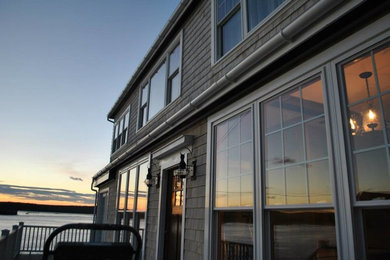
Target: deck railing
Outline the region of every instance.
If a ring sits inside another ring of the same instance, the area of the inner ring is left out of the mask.
[[[13,225],[11,233],[10,231],[6,229],[1,231],[0,242],[0,255],[2,260],[11,260],[15,258],[19,253],[20,244],[20,240],[22,232],[22,228],[23,224],[22,222],[18,225]]]
[[[253,259],[253,245],[249,244],[239,243],[227,241],[222,241],[221,245],[221,249],[222,259],[235,260]]]
[[[0,240],[0,259],[3,260],[13,259],[17,254],[42,254],[43,252],[45,242],[51,233],[59,227],[53,226],[44,226],[24,225],[22,221],[17,225],[13,226],[11,233],[9,230],[3,230]],[[116,233],[119,231],[101,231],[81,229],[68,229],[70,230],[65,230],[55,237],[50,247],[50,251],[54,249],[58,242],[113,242],[124,235],[121,233]],[[139,228],[139,232],[142,238],[144,230]]]

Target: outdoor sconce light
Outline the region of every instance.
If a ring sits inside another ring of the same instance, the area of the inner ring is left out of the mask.
[[[183,179],[189,176],[194,179],[196,176],[196,161],[193,161],[191,166],[188,166],[184,161],[184,154],[180,154],[180,159],[179,168],[173,171],[174,176],[177,176]]]
[[[148,168],[148,172],[146,176],[146,178],[144,182],[147,186],[148,187],[150,188],[152,185],[152,179],[151,168]]]

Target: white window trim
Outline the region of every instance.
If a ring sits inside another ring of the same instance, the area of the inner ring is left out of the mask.
[[[143,81],[139,88],[139,92],[137,114],[137,123],[136,132],[137,132],[144,128],[151,121],[160,114],[168,107],[181,97],[183,84],[182,79],[182,74],[183,52],[183,30],[178,35],[170,44],[163,54],[155,64]],[[155,115],[150,118],[149,119],[150,99],[150,87],[151,79],[153,76],[164,62],[166,63],[165,79],[164,100],[164,107],[158,111]],[[168,75],[169,67],[169,57],[172,52],[178,45],[180,49],[179,54],[179,71],[177,75],[179,77],[180,85],[180,92],[178,97],[167,104],[168,79],[169,79]],[[140,107],[142,100],[142,88],[147,86],[148,90],[148,94],[146,114],[146,123],[141,126],[140,121]]]
[[[286,0],[269,14],[255,26],[249,31],[247,19],[248,18],[247,5],[247,0],[240,0],[241,23],[241,27],[242,39],[232,48],[220,57],[218,57],[219,51],[218,33],[217,10],[217,0],[211,0],[211,30],[212,34],[211,41],[211,66],[218,64],[238,48],[246,39],[257,31],[273,17],[279,13],[287,5],[294,0]]]
[[[390,15],[386,15],[375,22],[367,26],[303,63],[293,68],[272,81],[267,83],[254,92],[208,118],[207,127],[207,141],[205,209],[204,254],[205,259],[213,259],[211,255],[213,244],[216,238],[212,232],[212,217],[213,183],[211,178],[213,161],[213,130],[213,123],[222,118],[233,116],[234,111],[252,103],[257,103],[254,114],[257,121],[259,117],[258,104],[277,94],[314,76],[321,74],[321,80],[324,85],[324,108],[328,114],[328,119],[331,123],[328,135],[332,135],[327,142],[332,142],[332,150],[328,150],[330,162],[332,166],[330,177],[332,186],[333,206],[335,211],[336,235],[339,259],[355,259],[355,247],[360,245],[354,239],[354,233],[352,221],[353,217],[351,195],[348,183],[348,172],[345,155],[347,154],[344,137],[344,130],[337,128],[344,124],[341,115],[343,109],[340,95],[338,91],[340,87],[337,75],[337,64],[373,46],[378,46],[379,42],[390,41],[390,30],[388,26],[390,19]],[[267,255],[263,255],[263,244],[264,240],[261,228],[264,222],[261,213],[262,209],[257,204],[262,202],[262,193],[258,191],[255,195],[255,211],[254,215],[255,233],[254,244],[255,252],[254,259],[267,259]],[[255,135],[255,157],[258,163],[260,154],[259,133]],[[255,165],[256,187],[262,187],[257,163]],[[390,202],[379,203],[375,206],[390,206]]]

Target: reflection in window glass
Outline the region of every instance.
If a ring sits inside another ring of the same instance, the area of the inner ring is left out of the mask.
[[[235,46],[238,44],[242,37],[241,28],[241,13],[239,9],[226,23],[221,26],[220,35],[221,41],[220,46],[221,44],[220,52],[221,50],[220,57],[224,55]]]
[[[240,0],[218,0],[217,7],[218,5],[218,22],[219,22],[234,8],[239,1]]]
[[[303,161],[303,154],[304,156],[303,150],[302,129],[302,125],[298,125],[287,129],[284,132],[283,138],[284,148],[284,163],[298,163]]]
[[[389,105],[388,96],[385,91],[389,91],[389,84],[390,64],[388,59],[390,47],[378,50],[374,50],[357,58],[350,62],[342,66],[347,100],[347,105],[349,134],[352,148],[353,166],[356,188],[356,194],[357,200],[390,199],[389,192],[390,194],[389,151]]]
[[[284,169],[277,169],[275,170],[267,170],[265,178],[266,180],[266,204],[269,205],[279,205],[286,204],[285,197],[285,184]]]
[[[248,19],[248,31],[249,31],[254,27],[261,21],[263,20],[273,11],[281,4],[286,0],[260,0],[262,1],[256,0],[249,0],[247,1]]]
[[[280,116],[280,98],[276,98],[269,101],[268,101],[263,105],[264,115],[265,121],[264,119],[265,131],[267,133],[272,132],[280,128],[281,121]]]
[[[329,174],[328,175],[329,169],[329,164],[328,160],[321,160],[323,161],[318,161],[307,164],[307,169],[309,185],[309,203],[331,203],[332,201]]]
[[[120,190],[119,197],[118,210],[123,210],[125,206],[126,192],[127,184],[127,180],[128,174],[126,173],[124,173],[120,175]]]
[[[171,78],[169,83],[170,85],[169,89],[170,93],[170,101],[169,99],[168,103],[171,102],[180,96],[180,83],[179,76],[180,75],[176,74],[177,75],[172,78]]]
[[[388,199],[390,199],[390,175],[387,158],[387,150],[383,149],[379,149],[371,151],[359,153],[354,156],[354,164],[356,171],[356,178],[358,183],[356,191],[358,200]]]
[[[264,136],[264,156],[266,196],[265,200],[267,205],[304,204],[317,203],[331,203],[330,180],[329,176],[327,140],[321,81],[316,80],[272,99],[263,104],[263,118],[265,127]],[[281,110],[282,118],[277,113]]]
[[[252,212],[218,212],[218,259],[253,259],[253,236],[254,236]]]
[[[169,76],[171,76],[178,68],[179,70],[180,56],[180,46],[177,46],[172,52],[169,57]]]
[[[350,123],[351,135],[353,149],[357,150],[374,147],[384,144],[383,128],[381,122],[381,116],[377,108],[379,108],[378,100],[373,100],[369,103],[365,102],[349,107]],[[372,116],[370,111],[372,111]]]
[[[216,180],[215,191],[216,192],[215,203],[215,207],[248,207],[253,205],[253,169],[252,165],[253,155],[252,133],[247,129],[252,129],[251,116],[250,110],[243,113],[217,125],[215,129],[216,150],[215,161],[216,162],[215,169]]]
[[[322,92],[321,83],[320,81],[316,81],[302,89],[302,100],[304,119],[310,119],[310,118],[318,116],[324,113],[323,99]]]
[[[367,55],[356,60],[344,66],[344,74],[347,90],[348,103],[352,104],[364,99],[369,98],[377,94],[375,79],[373,75],[373,69],[371,55]]]
[[[306,123],[304,127],[305,127],[305,138],[306,148],[307,160],[311,160],[326,157],[328,153],[327,148],[326,136],[325,121],[323,117],[316,119]]]
[[[372,210],[363,210],[363,218],[365,235],[366,253],[366,258],[371,260],[375,260],[390,259],[390,227],[389,223],[390,217],[390,209],[374,209]]]
[[[337,250],[335,226],[335,222],[333,210],[316,210],[304,211],[285,210],[281,211],[271,211],[270,214],[271,247],[272,259],[279,260],[325,259],[337,259]]]
[[[286,204],[304,204],[308,203],[308,199],[306,187],[306,177],[305,172],[304,165],[300,165],[296,166],[288,167],[285,169],[286,175],[286,194],[287,200]]]
[[[301,108],[300,95],[299,90],[296,90],[282,95],[282,109],[283,123],[283,127],[286,127],[292,124],[293,124],[297,123],[301,121]]]
[[[138,168],[134,168],[130,170],[128,190],[127,206],[127,210],[129,211],[133,211],[134,207],[135,189],[137,169]]]
[[[144,180],[146,180],[147,171],[148,171],[147,167],[147,163],[145,163],[141,165],[140,164],[139,169],[138,185],[137,202],[137,212],[141,211],[144,212],[146,211],[147,198],[147,194],[148,188],[146,184],[145,185]]]
[[[160,111],[164,106],[165,101],[164,100],[165,94],[166,66],[165,61],[153,76],[151,79],[150,86],[150,95],[149,110],[149,114],[148,119],[150,119]]]

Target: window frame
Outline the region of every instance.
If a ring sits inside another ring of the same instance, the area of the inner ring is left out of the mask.
[[[212,0],[211,2],[212,20],[211,24],[212,28],[212,38],[211,42],[212,48],[211,63],[212,65],[216,64],[221,60],[222,60],[237,48],[242,42],[256,31],[261,27],[268,21],[283,9],[289,3],[293,0],[286,0],[271,12],[263,19],[258,22],[252,29],[249,29],[248,16],[248,5],[247,0],[239,0],[235,7],[233,7],[218,23],[218,0]],[[222,54],[222,41],[221,36],[220,29],[222,25],[226,24],[232,16],[236,13],[236,9],[241,9],[237,12],[241,12],[241,38],[235,46],[234,46],[224,54]]]
[[[142,256],[145,252],[146,233],[147,227],[148,206],[149,200],[148,201],[149,194],[149,190],[147,187],[146,198],[146,205],[145,211],[138,211],[137,209],[139,189],[140,180],[143,184],[144,180],[140,179],[140,171],[141,165],[147,164],[147,167],[150,167],[150,155],[142,157],[128,165],[120,169],[117,174],[117,181],[116,179],[117,187],[116,191],[115,214],[115,224],[121,224],[120,214],[123,214],[124,222],[126,222],[128,195],[129,188],[130,182],[130,172],[135,169],[136,171],[135,184],[133,208],[131,212],[133,217],[133,221],[132,225],[137,231],[140,227],[140,215],[144,214],[145,227],[143,231],[142,240]],[[126,175],[126,183],[124,207],[123,210],[119,209],[120,197],[120,191],[121,187],[122,175]]]
[[[137,122],[136,132],[137,132],[147,125],[151,121],[165,110],[168,106],[181,97],[182,91],[182,70],[183,48],[183,31],[181,31],[175,39],[170,43],[168,47],[164,52],[164,53],[155,64],[151,70],[150,70],[138,91],[139,91],[138,103]],[[165,70],[164,90],[163,107],[154,115],[150,117],[149,113],[151,104],[150,100],[151,86],[151,80],[164,63],[166,67]],[[168,92],[170,88],[170,80],[177,76],[178,76],[180,85],[180,92],[177,98],[173,100],[170,100]],[[170,56],[177,46],[179,49],[179,56],[178,71],[174,74],[169,75]],[[142,91],[146,86],[148,89],[148,95],[146,103],[146,122],[141,122],[141,110],[145,106],[141,106],[142,102]]]
[[[363,227],[355,223],[360,221],[353,209],[350,186],[350,179],[348,165],[346,141],[344,126],[342,96],[340,89],[344,86],[339,83],[337,67],[339,63],[366,51],[390,42],[390,31],[388,27],[389,14],[360,29],[331,47],[305,61],[297,66],[291,68],[276,78],[262,85],[251,93],[207,118],[207,151],[205,207],[204,252],[206,259],[214,259],[211,254],[212,246],[216,239],[212,216],[213,184],[212,171],[214,163],[212,159],[213,145],[212,124],[219,119],[232,113],[243,106],[263,102],[271,97],[288,89],[292,86],[298,84],[311,77],[321,74],[324,90],[324,108],[328,116],[330,130],[327,135],[332,149],[328,151],[330,163],[334,173],[330,175],[334,208],[337,246],[338,255],[340,259],[363,259],[362,254],[365,245],[358,241],[362,236]],[[260,260],[269,258],[264,246],[268,230],[265,226],[265,218],[262,214],[263,193],[255,189],[255,202],[256,208],[254,217],[255,233],[255,257]],[[259,176],[259,167],[257,163],[261,158],[261,150],[260,133],[255,131],[255,179],[256,187],[262,187],[262,180]],[[370,209],[390,208],[389,203],[376,202]],[[255,121],[260,116],[258,109],[254,109]],[[356,207],[360,212],[362,207]],[[361,252],[356,251],[360,246]]]
[[[111,155],[115,153],[121,148],[127,144],[128,140],[130,124],[131,107],[129,106],[114,123],[113,130],[111,149]],[[122,126],[122,130],[118,130],[118,126],[121,126]],[[119,139],[119,145],[118,147],[117,139]],[[126,131],[124,136],[122,135],[124,131]],[[127,126],[125,123],[127,119]],[[121,125],[121,124],[123,120],[123,125]],[[117,136],[115,135],[118,134]]]
[[[332,144],[328,99],[326,90],[327,88],[325,69],[320,66],[295,78],[285,77],[279,84],[277,89],[272,82],[264,87],[256,91],[256,94],[245,97],[216,114],[208,117],[208,156],[207,160],[210,165],[207,169],[209,176],[206,180],[206,198],[205,255],[210,259],[216,259],[217,255],[216,249],[218,226],[218,221],[215,212],[214,200],[215,188],[215,163],[214,159],[215,149],[214,141],[215,133],[215,125],[235,116],[250,108],[252,112],[253,144],[254,148],[253,156],[253,169],[254,173],[253,194],[254,199],[253,204],[253,232],[254,230],[253,244],[254,250],[253,255],[254,259],[270,259],[271,255],[270,247],[270,243],[265,241],[270,240],[270,232],[266,225],[269,225],[269,212],[273,210],[313,210],[330,209],[334,210],[335,226],[337,249],[340,250],[339,222],[336,210],[338,194],[336,186]],[[332,196],[332,202],[321,204],[303,204],[268,206],[265,205],[264,177],[263,165],[262,130],[262,123],[260,119],[261,113],[261,104],[266,101],[275,96],[280,95],[291,90],[300,88],[315,79],[319,79],[322,85],[324,108],[324,114],[326,125],[330,185]],[[245,211],[251,211],[247,208],[227,208],[227,210],[232,211],[240,210]],[[226,210],[219,208],[216,210]]]

